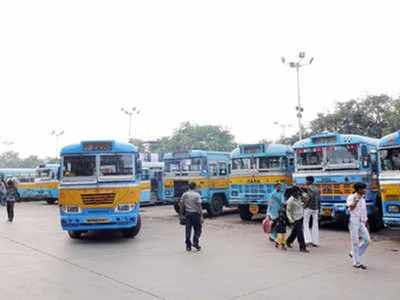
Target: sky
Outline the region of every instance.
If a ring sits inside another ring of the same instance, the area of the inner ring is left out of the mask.
[[[128,116],[121,112],[121,108],[137,107],[141,112],[133,118],[132,131],[134,137],[149,140],[169,135],[184,121],[205,125],[220,125],[232,131],[238,143],[253,143],[263,139],[276,140],[283,131],[273,123],[292,124],[286,131],[287,136],[297,131],[296,111],[297,95],[295,70],[281,63],[282,55],[289,61],[295,59],[300,51],[305,51],[308,57],[314,57],[313,63],[301,69],[301,97],[304,108],[304,124],[308,124],[318,113],[332,111],[335,102],[384,93],[398,98],[400,91],[400,43],[398,39],[400,24],[397,1],[250,1],[223,0],[181,1],[168,0],[124,1],[79,0],[59,1],[6,1],[0,3],[0,151],[13,150],[25,157],[29,155],[55,156],[59,147],[84,140],[103,139],[128,140]],[[65,132],[58,140],[49,133],[54,130]],[[3,141],[12,141],[13,145],[5,145]]]

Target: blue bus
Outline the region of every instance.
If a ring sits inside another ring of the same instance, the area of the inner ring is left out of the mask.
[[[282,184],[282,189],[285,190],[287,186],[292,184],[292,174],[294,170],[294,154],[293,149],[289,146],[278,144],[252,144],[248,145],[241,145],[231,153],[230,197],[230,204],[237,207],[238,205],[241,219],[247,221],[251,220],[253,216],[266,212],[268,202],[274,189],[274,185],[278,183]]]
[[[226,152],[222,152],[199,150],[192,150],[183,152],[167,153],[164,156],[165,169],[164,174],[164,200],[174,204],[175,211],[179,212],[178,202],[183,193],[188,190],[188,186],[190,182],[196,183],[198,190],[201,195],[203,203],[203,208],[206,209],[210,216],[217,216],[223,213],[223,206],[229,206],[229,168],[230,154]]]
[[[393,227],[400,227],[400,131],[399,131],[383,137],[380,141],[379,146],[380,170],[379,178],[382,200],[383,221],[386,226]]]
[[[8,178],[12,178],[16,179],[17,183],[17,201],[21,200],[22,199],[28,199],[32,192],[31,189],[25,189],[23,185],[24,184],[29,183],[33,183],[34,181],[35,176],[36,172],[36,169],[32,168],[1,168],[0,173],[4,178],[6,181]]]
[[[162,203],[163,193],[162,194],[163,186],[163,182],[164,162],[152,162],[142,161],[142,173],[140,186],[141,190],[141,205]]]
[[[379,189],[378,180],[378,169],[377,154],[378,140],[376,139],[358,135],[342,134],[330,132],[323,132],[300,141],[294,145],[296,166],[294,176],[294,182],[298,185],[305,185],[307,176],[313,176],[321,194],[321,209],[320,213],[321,219],[332,220],[343,224],[347,224],[348,218],[348,212],[346,208],[346,201],[349,194],[353,193],[353,185],[357,182],[362,182],[366,184],[368,191],[366,197],[367,206],[370,224],[374,228],[379,228],[382,223],[382,218]]]
[[[58,190],[60,171],[60,164],[43,164],[35,169],[35,173],[32,180],[23,182],[24,181],[18,181],[18,191],[20,199],[37,200],[45,200],[49,204],[54,204],[58,199]]]
[[[62,228],[67,231],[71,238],[81,238],[83,234],[89,231],[106,230],[119,230],[126,237],[133,237],[137,235],[141,227],[140,208],[140,165],[137,148],[130,144],[110,141],[86,141],[64,147],[61,151],[61,166],[62,170],[59,194],[60,215]]]

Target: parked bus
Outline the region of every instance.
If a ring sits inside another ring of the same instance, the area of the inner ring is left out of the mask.
[[[18,185],[18,191],[20,199],[35,200],[45,200],[49,204],[54,204],[58,199],[58,188],[59,182],[60,164],[45,164],[41,165],[35,169],[35,173],[31,181],[23,181],[19,180]]]
[[[60,182],[60,195],[59,199],[61,223],[63,229],[67,231],[71,238],[80,238],[84,232],[102,230],[119,230],[126,237],[133,237],[137,235],[141,227],[140,208],[140,166],[137,148],[131,144],[112,141],[83,141],[83,142],[64,147],[61,151],[62,174]]]
[[[382,203],[383,221],[386,226],[395,227],[400,227],[400,131],[383,137],[380,141],[379,146],[380,168],[379,180],[381,189]]]
[[[275,184],[281,183],[283,192],[292,182],[292,175],[294,168],[294,156],[293,149],[289,146],[277,144],[252,144],[250,145],[241,145],[231,153],[231,159],[230,194],[230,201],[231,205],[238,206],[241,219],[247,221],[251,220],[253,216],[261,213],[265,213],[274,188]]]
[[[328,132],[322,133],[300,141],[294,145],[296,162],[296,170],[294,174],[294,180],[297,185],[305,185],[307,176],[313,176],[315,179],[315,184],[319,187],[321,195],[321,219],[333,220],[343,224],[347,224],[348,218],[348,211],[346,207],[346,201],[349,194],[353,193],[353,185],[357,182],[364,182],[367,186],[367,191],[366,199],[370,225],[375,228],[380,227],[382,223],[381,208],[379,192],[378,179],[377,152],[378,140],[364,136],[343,134]]]
[[[163,180],[164,162],[152,162],[142,161],[142,173],[140,186],[141,188],[141,205],[149,204],[153,204],[162,203],[163,193],[162,195],[163,184]]]
[[[164,155],[165,168],[164,189],[164,200],[173,203],[176,211],[179,212],[178,202],[183,193],[188,190],[188,186],[190,182],[196,183],[198,191],[201,195],[203,206],[207,211],[210,216],[219,216],[223,211],[223,207],[229,205],[229,166],[230,154],[225,152],[221,152],[197,150],[191,150],[183,152],[168,153]]]
[[[20,184],[23,183],[34,182],[35,173],[35,169],[33,168],[0,168],[0,173],[4,178],[6,180],[9,178],[13,178],[17,180],[18,187],[17,192],[17,201],[21,200],[22,199],[26,199],[28,194],[32,191],[21,188]]]

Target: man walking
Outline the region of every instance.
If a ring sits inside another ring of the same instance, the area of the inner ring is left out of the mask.
[[[198,251],[202,250],[199,244],[199,239],[202,231],[203,215],[201,201],[201,197],[199,193],[195,191],[196,189],[196,185],[193,181],[189,185],[189,191],[185,192],[182,196],[180,202],[180,212],[181,216],[185,216],[186,226],[185,234],[186,240],[185,239],[186,247],[186,251],[191,251],[193,245]],[[192,227],[194,230],[193,243],[191,240]]]
[[[365,197],[366,191],[366,185],[363,183],[356,183],[354,186],[354,193],[348,196],[347,201],[347,206],[350,212],[349,228],[351,236],[351,244],[352,250],[350,256],[353,260],[353,267],[360,269],[366,270],[368,268],[362,264],[362,257],[366,250],[369,244],[370,240],[370,236],[368,230],[366,226],[368,219],[367,214],[367,210]]]
[[[319,247],[319,228],[318,224],[320,204],[320,193],[318,189],[314,184],[314,176],[307,176],[306,181],[307,193],[309,198],[307,202],[305,203],[303,224],[304,232],[304,236],[306,245],[308,246]],[[310,222],[312,216],[312,229],[310,233]]]

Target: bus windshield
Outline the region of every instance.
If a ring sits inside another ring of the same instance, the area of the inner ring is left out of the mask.
[[[358,158],[357,146],[351,147],[354,145],[349,145],[347,146],[337,146],[327,147],[327,162],[328,166],[331,165],[335,165],[354,164],[357,162]]]
[[[63,172],[63,177],[68,180],[69,179],[73,180],[73,178],[86,177],[90,178],[96,176],[96,156],[65,156],[63,160],[64,169]]]
[[[281,169],[285,168],[284,158],[282,157],[277,156],[273,157],[262,157],[258,158],[259,168],[260,170],[277,169]]]
[[[117,177],[124,176],[129,176],[129,177],[133,176],[133,156],[129,154],[112,154],[108,155],[100,155],[100,177],[114,176],[112,177],[119,176]]]
[[[255,166],[255,160],[251,158],[237,158],[232,160],[232,170],[242,170],[253,169]]]
[[[165,162],[165,168],[166,172],[177,172],[181,171],[186,172],[199,172],[205,169],[206,167],[206,162],[204,158],[190,158],[192,159],[174,160],[170,160]]]
[[[36,171],[36,176],[35,174],[36,179],[41,180],[49,180],[54,178],[54,174],[53,174],[52,170],[48,169],[41,169]]]
[[[323,156],[323,150],[321,149],[303,149],[299,151],[297,151],[297,162],[299,167],[308,168],[321,168],[322,170]]]
[[[390,149],[380,150],[380,154],[381,164],[382,171],[396,171],[400,170],[400,147],[398,148],[394,148]]]

